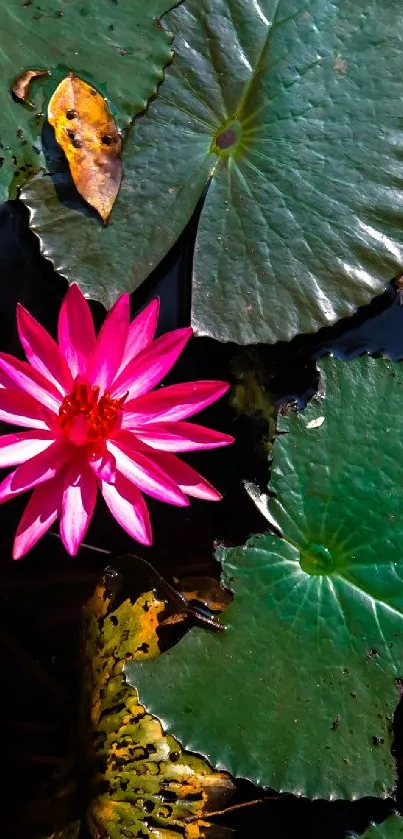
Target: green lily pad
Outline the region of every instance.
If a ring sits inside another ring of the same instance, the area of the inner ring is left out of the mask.
[[[403,818],[396,814],[390,817],[381,825],[372,825],[361,835],[361,839],[402,839],[403,835]]]
[[[174,5],[175,0],[122,0],[118,3],[102,0],[71,0],[67,3],[60,0],[26,0],[8,0],[0,9],[0,38],[2,77],[0,92],[1,125],[0,130],[0,202],[14,196],[16,185],[24,181],[28,175],[46,165],[42,149],[41,136],[43,118],[49,98],[59,82],[69,69],[93,84],[108,98],[118,126],[124,131],[134,116],[145,108],[150,97],[155,94],[172,54],[172,36],[159,23],[159,18]],[[44,67],[51,72],[51,78],[34,80],[28,96],[34,107],[16,102],[11,95],[11,88],[14,81],[24,70]]]
[[[313,399],[305,411],[278,418],[282,433],[275,441],[271,489],[277,494],[268,507],[284,537],[265,533],[254,537],[243,547],[218,549],[217,555],[223,566],[223,583],[234,591],[235,598],[222,619],[227,630],[217,635],[193,629],[180,643],[153,662],[128,664],[126,678],[138,688],[140,701],[188,748],[206,756],[216,767],[274,789],[313,797],[350,799],[391,794],[395,785],[395,764],[391,752],[391,726],[403,683],[403,511],[401,496],[401,465],[403,461],[403,369],[386,360],[363,357],[348,363],[329,358],[319,362],[327,396]]]
[[[77,279],[87,292],[109,304],[122,291],[136,288],[165,254],[184,227],[211,178],[200,219],[195,249],[191,320],[198,334],[240,343],[272,342],[315,330],[349,314],[383,290],[387,281],[403,269],[402,185],[402,133],[403,21],[400,0],[312,0],[302,3],[298,0],[187,0],[166,17],[174,36],[175,57],[157,97],[124,148],[125,179],[110,226],[101,236],[95,221],[61,206],[50,178],[38,178],[25,190],[24,199],[33,212],[32,226],[40,237],[45,252],[69,280]]]

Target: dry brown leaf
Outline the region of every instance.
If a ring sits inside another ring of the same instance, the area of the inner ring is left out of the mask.
[[[22,72],[14,81],[11,88],[11,92],[15,99],[33,107],[33,103],[28,100],[29,87],[32,81],[37,78],[49,75],[49,71],[46,69],[30,69]]]
[[[56,140],[65,153],[76,188],[85,201],[97,211],[105,223],[108,220],[119,190],[122,176],[121,151],[121,139],[105,100],[96,89],[70,72],[68,76],[58,85],[48,105],[48,119],[55,131]]]

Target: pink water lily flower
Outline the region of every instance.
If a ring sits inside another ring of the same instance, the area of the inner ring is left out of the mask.
[[[206,407],[226,392],[229,384],[217,381],[198,381],[172,385],[151,392],[173,366],[192,333],[191,328],[178,329],[153,340],[158,318],[158,300],[152,301],[131,324],[129,317],[129,294],[122,295],[108,314],[97,338],[90,309],[77,285],[71,285],[62,304],[58,325],[58,344],[22,306],[18,306],[17,321],[19,334],[28,362],[21,361],[5,353],[0,353],[0,420],[31,429],[0,436],[0,468],[18,466],[0,484],[0,503],[29,490],[34,490],[18,526],[12,556],[17,559],[29,551],[60,515],[60,535],[67,551],[75,556],[94,512],[98,487],[110,511],[121,526],[138,542],[148,545],[153,541],[148,511],[142,492],[176,506],[188,506],[190,496],[207,500],[220,500],[220,494],[191,467],[179,459],[175,453],[220,447],[233,442],[232,437],[184,420]]]

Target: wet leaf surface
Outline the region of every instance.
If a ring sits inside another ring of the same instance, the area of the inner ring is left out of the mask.
[[[71,73],[59,84],[48,105],[48,119],[55,131],[56,140],[65,153],[74,183],[79,193],[99,214],[105,223],[108,219],[119,189],[122,176],[121,151],[121,139],[105,100],[95,88]]]
[[[243,547],[217,550],[223,566],[222,584],[234,590],[234,600],[222,618],[227,630],[215,636],[194,630],[154,662],[127,664],[126,675],[139,688],[140,700],[185,746],[205,755],[214,765],[276,790],[329,799],[390,795],[395,788],[396,770],[391,751],[391,724],[400,694],[403,672],[403,517],[399,487],[403,447],[403,367],[381,359],[362,357],[346,364],[327,357],[319,363],[327,394],[312,401],[305,411],[278,417],[281,434],[275,441],[271,489],[277,497],[265,500],[284,538],[266,533],[254,537]]]
[[[157,96],[125,145],[125,179],[114,213],[114,230],[100,240],[94,219],[74,217],[69,209],[60,205],[51,179],[38,177],[24,193],[24,199],[34,212],[33,224],[47,252],[70,280],[77,279],[108,306],[122,290],[135,290],[175,242],[209,183],[200,218],[194,257],[192,321],[198,334],[245,344],[288,340],[299,333],[313,332],[350,314],[381,292],[403,265],[403,226],[401,222],[402,101],[401,97],[403,21],[400,0],[309,0],[261,0],[249,4],[239,0],[185,0],[164,21],[174,32],[175,59]]]
[[[108,836],[112,839],[127,837],[151,837],[155,839],[196,839],[209,834],[208,813],[227,800],[233,789],[229,776],[213,772],[204,760],[186,753],[175,739],[165,735],[159,723],[139,704],[136,691],[124,682],[123,665],[131,660],[146,660],[159,654],[157,631],[160,618],[167,605],[151,592],[145,593],[134,602],[127,598],[120,603],[115,601],[117,575],[110,570],[88,604],[85,613],[85,687],[87,714],[92,734],[88,745],[91,762],[99,769],[91,783],[92,802],[87,813],[92,838]]]
[[[0,130],[0,202],[15,196],[17,184],[24,183],[29,176],[40,170],[48,171],[49,157],[47,148],[43,148],[42,130],[48,102],[56,87],[69,70],[97,87],[113,106],[113,117],[123,134],[135,115],[144,110],[150,97],[154,96],[163,76],[165,67],[172,57],[171,34],[158,23],[160,17],[175,4],[175,0],[140,0],[115,3],[109,1],[83,0],[41,0],[40,4],[25,0],[10,0],[0,8],[0,45],[2,60],[2,82],[0,86],[0,108],[2,115]],[[20,93],[25,97],[24,86],[33,67],[49,69],[50,77],[35,81],[28,95],[35,107],[35,112],[13,99],[10,88],[19,80]]]
[[[362,835],[361,839],[401,839],[403,836],[403,818],[397,814],[388,818],[382,825],[371,825]]]

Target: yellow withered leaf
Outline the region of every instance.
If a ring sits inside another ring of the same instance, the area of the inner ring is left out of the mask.
[[[121,149],[121,138],[103,96],[94,88],[71,72],[59,85],[50,100],[48,107],[48,120],[54,129],[56,140],[63,150],[68,161],[72,178],[78,191],[85,201],[97,211],[105,223],[108,220],[119,190],[122,176]]]
[[[141,705],[136,691],[125,682],[123,667],[128,661],[149,659],[159,654],[157,628],[167,603],[158,599],[152,590],[135,599],[116,600],[116,577],[108,571],[86,606],[84,614],[84,739],[87,743],[88,765],[92,765],[87,821],[92,839],[191,839],[227,839],[233,832],[209,822],[209,813],[226,804],[234,789],[231,779],[225,773],[214,772],[205,760],[186,751],[175,738],[164,733],[161,723]]]

